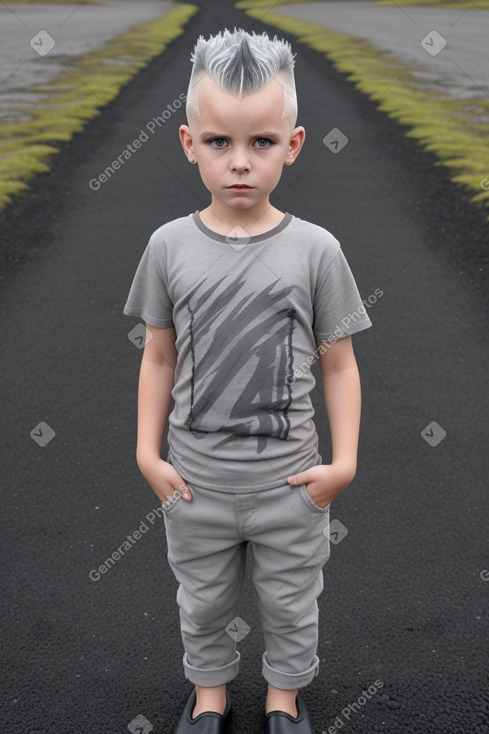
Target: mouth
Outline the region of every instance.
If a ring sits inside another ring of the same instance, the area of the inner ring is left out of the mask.
[[[237,184],[226,187],[229,189],[246,190],[250,190],[254,187],[251,187],[245,184]]]

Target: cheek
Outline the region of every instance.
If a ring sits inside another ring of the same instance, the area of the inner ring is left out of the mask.
[[[283,165],[283,162],[286,156],[286,152],[282,151],[281,149],[275,148],[267,157],[265,164],[275,171]]]
[[[222,169],[223,165],[224,158],[204,152],[200,158],[200,162],[204,171],[208,173],[208,175],[214,175]]]
[[[274,155],[269,157],[262,167],[263,174],[270,180],[275,180],[281,176],[283,169],[283,165],[284,157],[281,153],[277,153]]]
[[[205,154],[200,156],[199,161],[199,168],[201,176],[204,181],[211,181],[217,177],[221,175],[222,165],[221,167],[214,157],[207,156]]]

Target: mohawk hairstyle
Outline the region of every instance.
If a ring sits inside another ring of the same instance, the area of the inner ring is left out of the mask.
[[[201,35],[198,39],[191,57],[193,65],[187,96],[186,107],[187,121],[190,109],[196,111],[195,85],[206,73],[225,90],[236,94],[240,97],[259,90],[278,74],[284,90],[284,108],[282,117],[289,117],[293,128],[297,118],[297,100],[294,75],[295,53],[292,53],[290,43],[278,39],[276,34],[272,41],[264,31],[260,36],[253,31],[251,35],[242,29],[234,29],[234,33],[226,29],[207,40]]]

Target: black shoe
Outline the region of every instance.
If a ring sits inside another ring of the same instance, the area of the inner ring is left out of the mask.
[[[229,694],[226,688],[226,707],[223,715],[216,712],[203,712],[194,718],[192,718],[192,713],[195,707],[196,699],[196,690],[194,688],[187,701],[178,724],[175,734],[226,734],[227,730],[227,722],[231,709],[231,700]]]
[[[310,723],[308,716],[307,710],[299,694],[297,694],[296,701],[296,706],[299,713],[295,718],[288,713],[281,711],[272,711],[266,714],[264,730],[265,734],[312,734]]]

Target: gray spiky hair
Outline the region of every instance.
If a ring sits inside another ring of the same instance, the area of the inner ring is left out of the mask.
[[[207,40],[201,35],[198,39],[191,57],[193,65],[186,101],[187,121],[191,110],[197,113],[196,104],[195,85],[206,73],[225,90],[236,94],[240,97],[259,90],[278,74],[278,80],[284,88],[284,107],[282,117],[290,117],[293,128],[297,118],[297,100],[294,75],[295,54],[286,40],[279,40],[275,35],[272,41],[265,32],[259,36],[253,31],[251,35],[242,29],[234,29],[234,33],[226,29]]]

